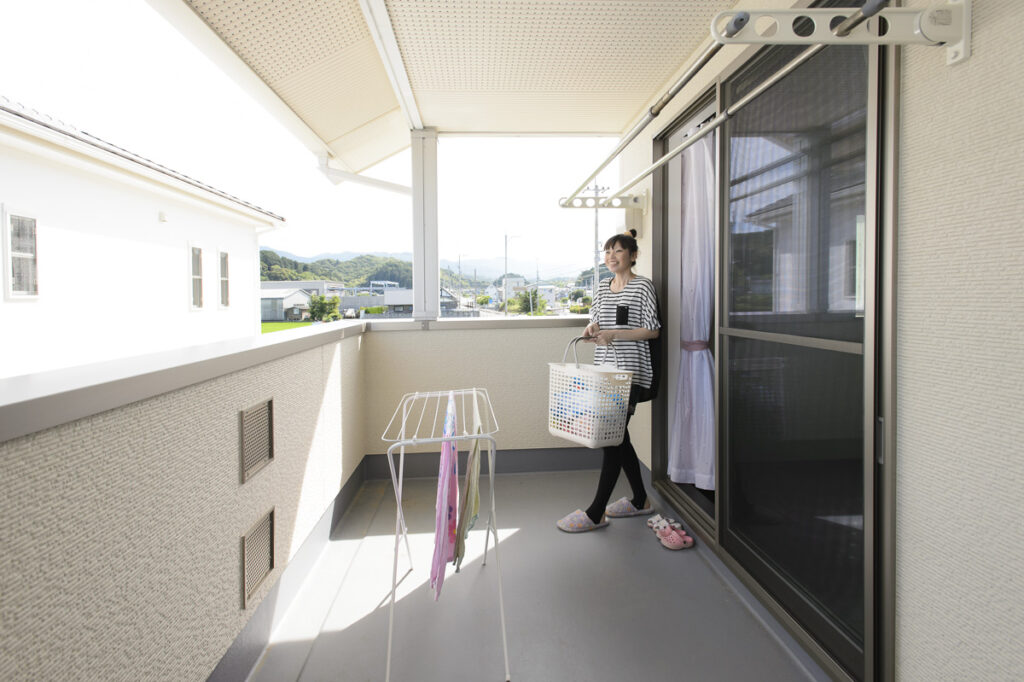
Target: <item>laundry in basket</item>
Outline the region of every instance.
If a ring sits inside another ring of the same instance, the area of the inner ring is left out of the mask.
[[[591,448],[597,448],[621,443],[624,435],[632,376],[632,372],[609,365],[582,364],[577,361],[576,344],[584,337],[577,337],[569,342],[565,350],[562,363],[549,363],[549,432],[554,435]],[[573,349],[575,362],[565,361],[570,345]]]

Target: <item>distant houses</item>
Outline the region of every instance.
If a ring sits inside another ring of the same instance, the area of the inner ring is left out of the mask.
[[[411,318],[413,314],[413,290],[399,286],[396,282],[373,281],[369,286],[347,287],[341,282],[321,280],[261,281],[262,295],[261,313],[263,321],[299,320],[308,318],[309,297],[313,295],[339,296],[338,312],[344,317],[373,319],[382,318]],[[504,286],[505,280],[501,279],[480,292],[491,300],[482,307],[469,292],[463,291],[464,298],[460,305],[459,292],[443,287],[439,289],[441,317],[478,317],[489,309],[492,315],[501,312],[505,294]],[[564,286],[529,284],[524,277],[508,277],[508,298],[513,299],[524,292],[536,289],[544,303],[545,314],[569,314],[569,302],[563,303],[577,286]]]
[[[413,317],[413,290],[400,287],[394,282],[375,282],[369,287],[344,287],[340,282],[293,280],[289,281],[261,281],[261,317],[263,321],[277,321],[300,320],[308,318],[310,300],[313,295],[337,296],[339,300],[338,311],[344,317],[388,318],[395,317]],[[440,288],[440,299],[442,316],[477,316],[475,311],[458,311],[457,297],[446,288]]]
[[[263,291],[275,289],[301,289],[311,294],[326,295],[337,295],[344,290],[344,286],[341,282],[328,280],[304,280],[276,281],[272,280],[270,281],[261,281],[260,286]]]
[[[298,289],[272,288],[261,291],[261,318],[262,322],[281,321],[300,321],[309,318],[311,295],[308,290]]]

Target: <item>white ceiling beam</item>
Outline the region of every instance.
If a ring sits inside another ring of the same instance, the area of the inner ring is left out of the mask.
[[[403,114],[411,130],[423,129],[423,124],[401,55],[384,0],[358,0],[386,72]]]
[[[325,154],[320,156],[320,169],[330,180],[336,184],[344,181],[348,181],[397,193],[412,196],[412,187],[342,170],[331,166]]]

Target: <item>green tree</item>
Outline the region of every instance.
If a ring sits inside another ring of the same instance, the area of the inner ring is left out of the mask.
[[[511,272],[506,275],[502,275],[495,279],[492,283],[495,287],[500,287],[502,283],[502,280],[506,277],[511,280],[511,279],[518,278],[526,279],[523,275],[516,273]]]
[[[270,249],[264,249],[260,251],[261,271],[261,280],[327,280],[341,282],[349,286],[366,286],[372,280],[384,280],[397,282],[400,286],[410,288],[412,281],[412,263],[407,261],[370,255],[361,255],[345,261],[333,259],[321,259],[308,264],[282,257]]]
[[[485,306],[489,304],[491,300],[490,296],[484,295],[479,295],[476,299],[476,303],[481,306]]]
[[[569,296],[569,300],[578,300],[586,295],[586,291],[581,288],[577,288],[572,291]]]
[[[523,313],[542,314],[547,306],[547,302],[541,297],[536,289],[527,289],[517,294],[512,300],[510,310],[518,309],[518,311]]]
[[[340,314],[338,308],[340,301],[339,296],[333,296],[329,297],[313,294],[310,301],[310,316],[313,321],[325,321],[336,320],[340,318]]]
[[[577,278],[575,283],[577,287],[582,286],[584,281],[592,276],[593,268],[589,268],[586,270],[582,271]],[[611,273],[604,264],[599,264],[598,277],[599,281],[611,277]]]

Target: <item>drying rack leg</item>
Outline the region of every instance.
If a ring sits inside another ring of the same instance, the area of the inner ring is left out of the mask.
[[[495,469],[495,445],[493,439],[489,439],[488,451],[489,461],[490,507],[487,538],[494,532],[495,544],[494,550],[495,556],[495,561],[498,577],[498,590],[500,617],[506,682],[511,681],[507,642],[505,610],[504,606],[502,576],[499,551],[499,539],[497,531],[496,508],[494,483]],[[484,564],[486,562],[487,540],[485,540]]]
[[[390,597],[387,648],[387,657],[385,682],[389,682],[390,678],[390,668],[392,651],[394,615],[397,587],[398,560],[401,534],[401,511],[396,513],[395,534],[395,541],[393,559],[392,585]]]
[[[408,538],[407,528],[404,517],[404,513],[402,505],[402,486],[404,479],[404,464],[405,446],[403,443],[400,448],[399,466],[397,478],[393,458],[393,447],[388,450],[387,455],[391,477],[396,498],[396,504],[398,519],[398,528],[396,528],[396,534],[400,532],[405,541],[407,553],[411,569],[412,563],[411,549]]]
[[[385,682],[389,682],[391,662],[393,637],[394,617],[398,577],[398,559],[401,541],[404,536],[406,548],[411,570],[412,566],[412,558],[404,516],[402,504],[402,483],[404,479],[404,461],[405,447],[401,444],[399,468],[396,476],[393,458],[393,448],[389,448],[387,454],[396,500],[395,540],[393,558],[392,583],[390,595],[387,652]]]

